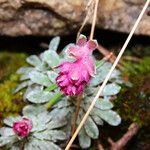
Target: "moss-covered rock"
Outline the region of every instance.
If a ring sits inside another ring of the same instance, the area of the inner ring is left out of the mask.
[[[9,76],[13,73],[15,73],[18,68],[25,65],[26,64],[25,62],[25,58],[28,56],[24,53],[18,53],[4,52],[0,52],[0,82],[1,82],[5,79],[9,78]]]
[[[26,54],[20,53],[1,52],[0,53],[0,126],[2,126],[2,124],[3,118],[4,118],[9,115],[16,115],[21,112],[21,110],[24,105],[24,103],[22,99],[22,93],[20,92],[16,94],[11,93],[16,86],[19,81],[19,76],[15,74],[16,70],[23,65],[25,65],[25,62]]]
[[[127,125],[128,125],[133,122],[137,122],[140,126],[141,128],[138,135],[138,138],[143,141],[147,141],[150,137],[149,133],[150,131],[149,125],[150,123],[150,98],[149,100],[150,94],[150,57],[145,57],[138,63],[134,63],[130,61],[125,62],[124,67],[125,65],[124,74],[125,78],[129,80],[132,84],[132,87],[123,87],[117,99],[116,101],[115,99],[115,106],[119,113],[122,118],[123,122],[127,122],[123,124],[121,124],[122,128],[121,126],[122,130],[124,127],[122,126]]]

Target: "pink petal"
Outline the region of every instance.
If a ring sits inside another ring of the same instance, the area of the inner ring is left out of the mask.
[[[75,56],[75,54],[78,50],[79,47],[77,46],[70,46],[68,49],[67,54],[70,56]]]
[[[87,45],[90,50],[95,50],[96,49],[98,45],[97,40],[91,40],[87,42]]]
[[[77,70],[74,71],[70,73],[71,75],[70,74],[71,79],[76,81],[79,80],[79,74]]]
[[[81,34],[76,44],[80,46],[84,46],[86,44],[87,40],[86,36],[85,36]]]

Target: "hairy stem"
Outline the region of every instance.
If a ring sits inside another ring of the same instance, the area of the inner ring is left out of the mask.
[[[73,122],[72,129],[71,133],[73,133],[70,135],[73,135],[76,129],[76,124],[78,117],[80,109],[80,105],[82,100],[83,95],[82,94],[77,97],[76,108],[75,114]]]

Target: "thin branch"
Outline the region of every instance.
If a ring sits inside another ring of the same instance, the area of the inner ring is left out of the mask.
[[[77,35],[76,42],[78,40],[79,36],[81,33],[88,20],[92,13],[92,10],[94,10],[90,8],[93,8],[93,0],[90,0],[87,5],[86,8],[86,16],[80,28],[77,33]]]
[[[133,136],[136,135],[137,131],[138,133],[139,127],[137,123],[132,123],[129,127],[127,132],[120,138],[122,139],[120,139],[116,142],[115,142],[110,138],[109,137],[108,141],[110,144],[111,145],[110,150],[122,150],[124,146],[129,142],[127,141],[130,141]]]
[[[104,148],[100,141],[98,139],[97,142],[97,149],[100,150],[104,150]]]
[[[101,45],[99,43],[97,50],[98,48],[98,51],[106,57],[108,54],[109,56],[110,51],[105,48]],[[114,53],[111,52],[112,54],[111,58],[108,60],[112,63],[114,63],[116,59],[116,55],[115,57]],[[118,62],[117,66],[121,71],[123,67],[120,62],[119,64]]]
[[[142,59],[136,57],[130,56],[125,56],[124,55],[123,60],[127,60],[137,62],[138,62]]]
[[[95,5],[93,18],[91,30],[90,36],[90,40],[92,40],[93,39],[95,27],[96,23],[97,13],[99,0],[94,0],[96,1]]]
[[[69,150],[70,148],[70,147],[78,134],[80,130],[86,121],[95,104],[97,100],[102,92],[109,79],[118,63],[122,56],[125,50],[133,35],[136,29],[144,14],[144,13],[146,10],[149,4],[150,0],[147,0],[140,14],[133,27],[123,46],[120,51],[115,61],[110,70],[101,86],[98,91],[95,97],[92,102],[83,118],[80,123],[74,134],[66,147],[65,150]]]

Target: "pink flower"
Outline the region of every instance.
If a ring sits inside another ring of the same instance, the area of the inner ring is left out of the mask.
[[[20,121],[17,121],[13,123],[13,130],[15,133],[17,135],[22,138],[27,137],[29,134],[32,128],[32,121],[26,118],[24,118]]]
[[[85,86],[89,81],[92,75],[93,77],[95,73],[95,66],[92,58],[92,54],[93,50],[95,50],[97,46],[97,41],[95,40],[91,40],[87,41],[86,37],[82,35],[81,35],[75,46],[70,46],[67,52],[69,55],[75,58],[75,61],[73,62],[64,62],[57,67],[61,69],[60,70],[58,77],[57,76],[56,81],[58,85],[61,89],[64,94],[72,96],[73,95],[77,95],[83,92]]]

